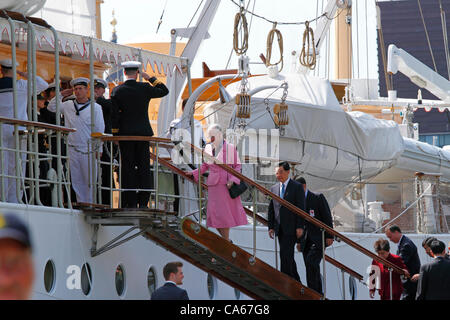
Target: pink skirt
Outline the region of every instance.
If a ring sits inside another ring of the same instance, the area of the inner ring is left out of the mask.
[[[245,225],[248,223],[246,215],[239,196],[234,199],[230,197],[226,184],[219,184],[212,186],[208,186],[207,220],[207,226],[215,228],[229,228],[241,225]]]

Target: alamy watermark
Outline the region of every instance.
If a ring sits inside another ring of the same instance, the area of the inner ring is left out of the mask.
[[[260,173],[263,175],[273,175],[274,169],[278,164],[280,160],[280,152],[279,129],[254,129],[250,128],[245,130],[235,129],[227,129],[225,135],[226,142],[233,145],[237,148],[240,163],[255,164],[262,164]],[[188,164],[201,165],[204,161],[208,162],[208,158],[205,154],[211,156],[213,147],[212,144],[207,144],[201,152],[201,147],[197,143],[195,152],[191,147],[191,134],[189,129],[175,129],[171,136],[171,139],[175,145],[171,152],[171,158],[174,163],[178,165],[183,164]],[[236,162],[233,152],[230,152],[221,158],[216,159],[226,164],[232,164]],[[197,141],[200,137],[195,137]]]

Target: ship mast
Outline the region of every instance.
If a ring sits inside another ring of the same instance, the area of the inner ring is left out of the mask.
[[[352,40],[351,25],[352,19],[351,0],[340,1],[337,1],[339,8],[337,12],[337,17],[335,20],[335,33],[336,37],[335,56],[335,79],[348,80],[349,84],[352,77],[352,51],[351,53]]]
[[[101,20],[101,4],[105,2],[102,0],[96,0],[96,35],[97,39],[102,39],[102,35]]]

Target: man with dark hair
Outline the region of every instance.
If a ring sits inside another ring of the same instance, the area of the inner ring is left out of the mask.
[[[435,258],[432,262],[422,265],[420,269],[420,274],[418,283],[416,300],[450,300],[450,260],[445,257],[445,243],[435,239],[430,245],[430,247],[435,257]]]
[[[184,276],[182,269],[183,264],[180,262],[170,262],[165,265],[163,269],[163,274],[166,281],[164,285],[153,292],[150,300],[189,300],[186,290],[177,287],[177,285],[182,285]]]
[[[123,84],[116,87],[112,90],[111,97],[114,108],[112,118],[113,122],[112,131],[113,135],[130,136],[153,136],[153,131],[151,127],[148,113],[149,103],[152,98],[160,98],[166,96],[169,92],[168,88],[160,81],[155,77],[150,77],[147,73],[142,72],[143,78],[149,82],[136,82],[138,76],[141,63],[136,61],[128,61],[121,64],[124,68],[124,74],[127,79]],[[150,168],[150,162],[149,141],[121,141],[119,144],[121,153],[122,173],[120,179],[122,189],[143,189],[148,190],[153,188],[153,180]],[[128,208],[147,208],[150,197],[150,191],[124,191],[122,194],[122,208]]]
[[[281,263],[280,270],[300,282],[300,279],[294,257],[295,244],[302,235],[305,228],[305,223],[303,218],[281,205],[278,201],[271,199],[268,211],[268,231],[270,238],[274,239],[274,236],[278,236],[280,247],[280,259]],[[271,187],[270,191],[299,208],[305,210],[305,197],[303,188],[299,183],[289,178],[290,172],[290,166],[288,162],[280,162],[276,170],[276,177],[279,182]]]
[[[432,258],[434,258],[434,256],[431,250],[430,245],[432,241],[437,240],[435,237],[427,237],[427,238],[423,240],[422,245],[427,255],[431,257]]]
[[[426,237],[422,242],[422,246],[429,257],[434,258],[434,255],[432,251],[431,250],[430,245],[432,241],[437,240],[435,237]],[[420,275],[421,274],[417,273],[413,275],[412,274],[411,281],[418,281]]]
[[[410,275],[414,275],[420,272],[420,260],[418,255],[417,248],[415,245],[407,236],[403,235],[399,227],[395,225],[390,225],[385,228],[385,233],[389,240],[393,242],[398,244],[397,255],[400,256],[407,267]],[[402,300],[414,300],[416,295],[417,287],[417,283],[411,279],[407,279],[407,280],[403,282],[403,287]]]
[[[25,300],[31,298],[34,276],[34,270],[32,258],[32,246],[28,228],[18,216],[13,214],[4,214],[0,213],[0,300]]]
[[[322,294],[322,285],[320,273],[320,262],[323,256],[323,244],[322,233],[320,228],[305,220],[305,231],[302,237],[298,240],[297,247],[298,251],[302,251],[306,270],[307,284],[308,287]],[[307,188],[305,178],[301,177],[297,180],[302,186],[305,193],[305,210],[311,217],[315,218],[329,226],[331,228],[333,228],[333,224],[331,212],[327,201],[323,194],[315,194]],[[331,246],[333,242],[333,236],[325,232],[325,247]]]

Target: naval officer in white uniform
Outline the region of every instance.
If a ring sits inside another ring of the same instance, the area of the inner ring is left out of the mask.
[[[91,138],[91,102],[88,96],[89,91],[88,89],[89,79],[85,78],[77,78],[72,80],[70,84],[74,89],[76,99],[63,102],[60,105],[61,114],[63,114],[65,119],[65,127],[74,128],[78,131],[69,134],[68,138],[69,162],[72,186],[76,194],[77,202],[93,203],[92,190],[92,181],[96,181],[97,175],[94,169],[94,174],[91,175],[89,171],[91,168],[88,146]],[[94,132],[99,132],[104,133],[105,125],[101,106],[95,102],[94,119]],[[48,110],[54,112],[56,111],[56,97],[49,102]],[[94,177],[95,180],[90,181],[89,177]],[[99,146],[97,152],[102,152]]]
[[[13,92],[13,84],[12,59],[0,60],[2,77],[0,80],[0,116],[10,118],[14,118]],[[17,103],[17,120],[28,120],[27,111],[27,100],[28,81],[20,79],[16,81]],[[22,175],[22,180],[25,174],[25,164],[26,154],[22,153],[20,157],[22,171],[21,169],[16,172],[15,153],[12,151],[2,151],[4,157],[5,171],[1,169],[2,164],[0,162],[0,173],[12,176]],[[4,180],[6,202],[18,203],[16,188],[16,178],[8,178]],[[15,149],[14,126],[10,125],[2,125],[3,147]],[[36,88],[37,94],[47,89],[48,85],[46,81],[40,77],[36,75]],[[27,79],[27,73],[16,70],[17,74]],[[21,141],[21,150],[26,150],[26,141]],[[16,66],[20,65],[16,61]],[[18,128],[23,130],[23,127]],[[0,189],[1,191],[1,182]]]

